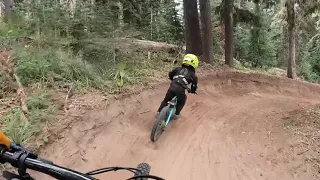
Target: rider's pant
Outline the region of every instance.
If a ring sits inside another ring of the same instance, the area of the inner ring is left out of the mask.
[[[179,86],[180,85],[171,84],[170,87],[167,92],[158,110],[159,113],[165,106],[166,106],[168,101],[172,100],[172,99],[175,95],[177,98],[176,112],[175,113],[176,115],[180,115],[180,113],[184,106],[186,102],[187,97],[185,93],[185,89]]]

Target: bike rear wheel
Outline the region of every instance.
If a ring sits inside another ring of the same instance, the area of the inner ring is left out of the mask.
[[[169,106],[167,106],[162,109],[157,117],[157,118],[154,124],[153,129],[152,129],[150,138],[152,142],[158,141],[157,140],[163,132],[165,128],[165,123],[167,122],[165,122],[169,114],[170,110]]]

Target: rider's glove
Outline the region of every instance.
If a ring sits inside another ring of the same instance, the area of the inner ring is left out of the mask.
[[[3,132],[1,130],[0,132],[0,153],[2,156],[2,153],[6,150],[10,149],[10,143],[11,145],[9,138],[5,136]],[[0,163],[3,163],[1,164],[6,163],[1,159],[0,159]]]
[[[196,85],[192,84],[191,87],[191,93],[196,93],[197,87]]]
[[[11,143],[8,137],[7,138],[1,130],[0,132],[0,145],[4,146],[5,148],[10,149],[10,145]]]

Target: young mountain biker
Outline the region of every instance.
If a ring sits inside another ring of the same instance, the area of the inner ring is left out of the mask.
[[[175,96],[177,97],[177,101],[176,110],[174,117],[175,120],[180,118],[180,113],[184,106],[187,98],[187,97],[185,93],[186,88],[189,92],[189,89],[187,85],[191,84],[191,90],[190,88],[191,93],[195,93],[197,89],[198,78],[197,77],[195,73],[196,68],[197,69],[199,62],[197,56],[193,54],[186,54],[183,59],[181,67],[174,68],[170,73],[169,71],[169,78],[171,82],[170,86],[157,112],[156,117],[157,117],[159,113],[166,105],[168,101],[169,101]]]

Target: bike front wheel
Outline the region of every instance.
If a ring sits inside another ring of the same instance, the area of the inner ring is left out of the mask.
[[[140,163],[137,168],[139,170],[136,174],[135,172],[135,177],[138,176],[145,175],[149,175],[150,171],[151,168],[149,164],[145,163]],[[148,180],[148,178],[136,178],[136,180]]]
[[[165,123],[167,122],[165,122],[169,114],[169,112],[170,110],[168,106],[167,106],[162,109],[157,117],[152,130],[151,133],[151,134],[150,138],[152,142],[158,141],[157,140],[161,135],[163,132],[165,128]]]

